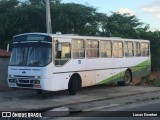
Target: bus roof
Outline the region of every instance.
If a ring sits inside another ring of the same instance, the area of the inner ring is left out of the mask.
[[[52,34],[42,33],[38,33],[34,32],[36,33],[26,33],[17,35],[12,38],[17,37],[23,35],[30,35],[35,34],[48,36],[52,37],[61,38],[76,39],[87,39],[98,40],[96,39],[101,40],[110,40],[113,41],[111,40],[122,41],[142,41],[149,42],[149,40],[139,39],[131,39],[116,37],[105,37],[91,36],[83,36],[71,34],[60,34],[56,35],[58,34]]]

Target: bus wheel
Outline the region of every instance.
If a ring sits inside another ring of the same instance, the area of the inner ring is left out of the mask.
[[[117,82],[118,85],[121,86],[126,86],[130,85],[130,83],[132,79],[132,78],[131,74],[129,70],[128,69],[125,73],[124,77],[124,81]]]
[[[72,76],[69,82],[68,89],[69,94],[71,95],[75,95],[77,91],[77,84],[78,78],[76,76]]]
[[[39,95],[43,93],[43,91],[41,90],[36,90],[37,95]]]

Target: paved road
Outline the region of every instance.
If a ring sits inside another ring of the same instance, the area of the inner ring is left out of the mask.
[[[64,119],[68,120],[72,119],[73,120],[98,120],[96,119],[105,120],[160,120],[160,105],[160,100],[155,100],[151,101],[143,102],[131,104],[118,107],[109,109],[102,109],[98,111],[92,112],[88,112],[83,114],[83,113],[75,115],[72,117],[67,117]],[[155,116],[159,116],[159,117],[149,117],[146,115]],[[61,120],[65,118],[63,118],[56,118],[56,120]],[[141,117],[139,117],[135,116],[137,115]],[[126,117],[128,116],[133,116],[131,117]],[[112,117],[107,117],[107,116],[111,116]],[[49,119],[52,120],[52,119],[53,118]],[[130,114],[131,113],[133,114]],[[117,117],[114,117],[115,116]]]
[[[106,100],[109,102],[105,105],[107,106],[111,104],[112,104],[113,99],[117,98],[118,100],[117,101],[115,100],[113,104],[117,104],[117,102],[123,103],[125,99],[125,103],[126,101],[133,102],[137,100],[135,99],[141,99],[139,98],[145,99],[149,99],[151,97],[156,96],[160,94],[160,88],[156,87],[133,86],[122,87],[114,86],[113,86],[96,86],[94,87],[84,88],[74,96],[70,96],[66,91],[56,92],[45,92],[45,93],[41,95],[37,95],[36,96],[35,91],[27,90],[21,90],[4,92],[0,92],[0,111],[9,111],[7,110],[14,111],[36,111],[56,108],[66,106],[72,104],[73,106],[71,107],[75,108],[74,106],[79,104],[80,105],[75,107],[82,109],[88,109],[92,107],[88,104],[90,106],[86,106],[86,104],[83,104],[84,106],[80,106],[83,105],[80,103],[89,103],[92,101]],[[129,96],[133,98],[123,99],[119,100],[120,97],[121,98],[127,96],[125,97]],[[133,97],[134,95],[140,95],[134,98]],[[150,97],[146,95],[150,93]],[[95,107],[93,103],[92,108],[94,108]],[[143,98],[142,97],[143,94]]]
[[[114,111],[118,108],[121,108],[124,104],[124,106],[136,103],[141,103],[155,99],[159,100],[160,98],[160,89],[159,87],[155,87],[133,86],[124,87],[110,86],[94,86],[96,87],[83,88],[76,96],[72,96],[68,95],[66,91],[56,92],[47,92],[41,95],[36,95],[34,91],[28,90],[23,90],[4,92],[0,92],[0,111],[24,111],[22,110],[29,111],[50,110],[57,114],[58,113],[54,111],[59,111],[60,115],[64,110],[64,114],[67,115],[73,112],[73,113],[81,111],[92,111],[109,110],[113,109]]]

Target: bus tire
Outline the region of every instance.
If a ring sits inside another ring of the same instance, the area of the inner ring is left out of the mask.
[[[36,90],[37,95],[40,95],[44,92],[42,90]]]
[[[78,78],[76,76],[72,76],[69,82],[68,89],[69,94],[72,95],[76,95],[77,89],[77,84]]]
[[[124,80],[119,82],[117,82],[118,86],[129,86],[132,79],[132,76],[130,71],[128,70],[127,70],[124,75]]]
[[[77,91],[81,91],[82,87],[82,83],[81,78],[80,76],[76,76],[77,78]]]

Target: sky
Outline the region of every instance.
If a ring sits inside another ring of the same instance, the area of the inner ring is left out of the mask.
[[[96,10],[99,12],[105,13],[110,16],[111,12],[118,12],[122,14],[125,13],[130,13],[131,15],[135,15],[139,20],[145,24],[149,24],[150,26],[150,30],[154,31],[156,30],[160,30],[160,0],[62,0],[62,3],[68,3],[72,2],[73,3],[77,3],[86,5],[91,6],[98,9]]]

